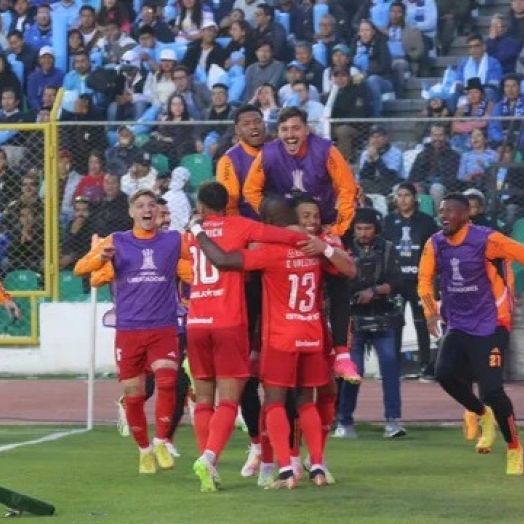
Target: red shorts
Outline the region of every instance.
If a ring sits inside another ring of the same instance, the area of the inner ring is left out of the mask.
[[[264,348],[261,354],[260,369],[260,381],[269,386],[284,387],[292,388],[295,387],[319,387],[328,383],[329,379],[328,366],[325,355],[322,351],[314,352],[293,352]]]
[[[176,327],[159,328],[138,330],[121,330],[116,332],[115,343],[115,357],[118,377],[120,381],[137,377],[151,370],[151,364],[158,360],[169,360],[178,364],[179,355],[178,352],[178,339]]]
[[[187,351],[191,372],[194,378],[204,380],[218,378],[246,378],[250,376],[249,367],[249,341],[247,325],[227,328],[197,328],[187,327]]]

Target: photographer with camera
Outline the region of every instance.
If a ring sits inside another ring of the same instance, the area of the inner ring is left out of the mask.
[[[382,382],[386,423],[383,437],[390,438],[404,436],[406,432],[399,422],[401,414],[400,379],[399,365],[395,345],[395,332],[403,320],[401,302],[395,295],[401,286],[402,277],[396,251],[392,243],[381,237],[381,223],[377,211],[371,208],[358,208],[356,212],[352,228],[353,237],[348,244],[355,257],[357,269],[357,277],[349,282],[351,309],[351,324],[352,338],[351,357],[357,366],[359,374],[363,377],[366,346],[373,345],[377,354]],[[344,382],[339,389],[338,418],[338,426],[335,431],[335,436],[343,438],[356,438],[353,415],[356,408],[359,386]]]

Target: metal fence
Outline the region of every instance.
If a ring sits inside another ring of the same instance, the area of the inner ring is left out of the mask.
[[[188,169],[175,172],[175,178],[190,175],[184,190],[192,197],[201,181],[214,177],[215,162],[236,140],[233,122],[191,122],[176,124],[163,121],[110,123],[89,121],[85,115],[60,120],[56,110],[50,123],[0,126],[0,276],[23,308],[24,319],[14,325],[0,312],[0,344],[34,344],[38,337],[38,303],[43,300],[80,301],[88,299],[88,283],[74,276],[72,270],[76,261],[88,251],[92,234],[103,236],[132,226],[127,210],[127,196],[139,188],[148,187],[162,194],[169,187],[173,170],[179,166]],[[517,219],[524,215],[523,121],[509,118],[489,119],[417,119],[337,120],[310,123],[314,130],[317,123],[328,127],[332,138],[351,166],[368,198],[383,215],[392,210],[393,202],[390,197],[397,183],[407,179],[417,185],[422,210],[434,215],[444,192],[474,189],[484,196],[487,214],[509,233]],[[275,122],[267,122],[270,134],[275,134]],[[101,290],[101,300],[109,300],[108,290]]]

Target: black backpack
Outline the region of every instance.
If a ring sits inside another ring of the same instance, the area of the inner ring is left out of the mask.
[[[98,93],[104,94],[109,99],[114,99],[119,92],[120,85],[119,74],[115,69],[106,69],[101,67],[98,68],[88,75],[86,82],[87,87]]]

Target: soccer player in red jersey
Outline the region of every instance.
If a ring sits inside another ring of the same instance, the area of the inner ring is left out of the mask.
[[[197,240],[190,241],[189,248],[193,267],[187,326],[187,350],[191,371],[195,382],[196,404],[194,416],[194,427],[201,457],[194,463],[194,471],[201,481],[201,491],[215,491],[217,487],[216,460],[224,448],[233,430],[241,394],[245,383],[249,376],[249,346],[247,326],[247,312],[244,289],[245,276],[243,272],[221,272],[208,261]],[[245,248],[252,242],[280,242],[287,245],[286,250],[309,238],[305,234],[271,226],[242,217],[225,215],[229,196],[225,187],[217,182],[208,182],[200,187],[197,198],[197,212],[203,219],[202,228],[222,249],[237,250]],[[215,411],[215,392],[218,388],[219,403]]]
[[[115,307],[118,313],[116,319],[115,355],[119,379],[122,384],[127,418],[134,438],[140,450],[139,473],[150,474],[156,472],[156,462],[163,470],[174,467],[174,461],[166,446],[175,405],[175,386],[177,379],[178,360],[177,319],[177,268],[180,276],[182,249],[182,237],[178,231],[159,231],[156,222],[158,211],[156,196],[151,190],[140,190],[129,198],[130,214],[135,224],[132,231],[114,233],[100,242],[84,257],[77,262],[74,272],[80,276],[87,275],[106,267],[109,273],[113,272]],[[144,407],[145,398],[144,381],[145,374],[149,369],[154,373],[157,390],[157,396],[155,409],[156,433],[152,448],[149,440],[147,423]]]
[[[311,459],[310,479],[317,485],[326,485],[326,480],[323,468],[321,420],[313,400],[315,388],[326,385],[329,381],[327,362],[323,355],[324,329],[321,312],[321,259],[315,253],[323,253],[348,275],[354,276],[355,268],[353,263],[345,253],[328,245],[317,238],[310,239],[308,243],[302,247],[303,251],[281,245],[263,244],[254,249],[226,253],[198,226],[194,226],[193,231],[201,247],[215,266],[222,269],[253,270],[262,270],[263,278],[262,350],[261,355],[260,376],[264,386],[264,409],[267,429],[271,443],[276,453],[280,469],[278,478],[271,487],[276,488],[295,488],[296,481],[291,464],[289,441],[290,427],[284,405],[287,389],[299,387],[297,400],[299,421]],[[290,224],[296,221],[291,210],[284,201],[274,201],[281,214],[286,215],[285,223]]]

